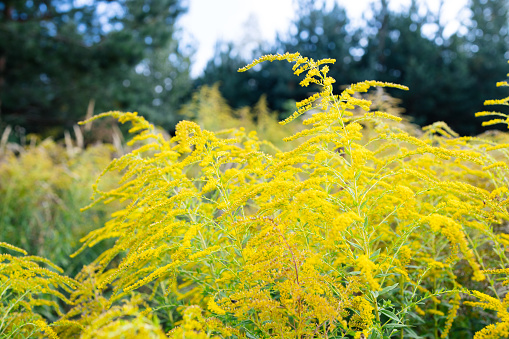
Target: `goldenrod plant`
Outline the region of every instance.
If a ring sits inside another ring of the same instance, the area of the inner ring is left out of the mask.
[[[71,260],[68,256],[80,246],[79,239],[108,220],[110,214],[120,207],[114,204],[100,207],[82,214],[78,210],[89,203],[93,184],[100,173],[116,155],[117,151],[107,144],[97,144],[86,148],[77,146],[75,142],[68,141],[67,148],[50,139],[39,141],[34,138],[29,144],[24,146],[0,148],[0,240],[22,248],[30,254],[46,258],[65,269],[66,274],[74,275],[87,263],[101,253],[104,248],[98,247],[91,249],[77,260]],[[110,177],[101,184],[111,187],[117,182],[118,178]]]
[[[44,307],[51,308],[62,316],[62,311],[55,299],[70,303],[64,293],[69,292],[76,288],[76,281],[60,274],[64,271],[46,259],[35,256],[28,256],[26,251],[6,243],[0,241],[0,249],[19,254],[22,256],[6,253],[0,254],[0,338],[35,338],[40,337],[57,338],[55,327],[58,323],[50,325],[36,310]]]
[[[191,101],[182,107],[180,113],[198,124],[200,128],[215,132],[216,135],[220,135],[232,129],[243,129],[248,132],[256,131],[256,137],[264,143],[263,151],[270,152],[290,149],[295,144],[287,142],[283,142],[283,138],[290,132],[280,127],[277,120],[277,113],[269,110],[266,97],[262,96],[253,108],[245,107],[236,110],[231,108],[223,97],[221,96],[218,85],[210,86],[204,85],[193,96]],[[302,126],[296,124],[291,127],[290,133],[296,132],[302,130]]]
[[[97,180],[89,209],[100,203],[120,202],[108,223],[85,236],[75,258],[87,249],[109,241],[110,246],[76,276],[65,313],[54,327],[54,335],[63,338],[162,338],[462,338],[475,335],[476,339],[509,337],[509,297],[505,294],[508,269],[508,138],[506,133],[461,138],[442,121],[420,129],[404,121],[397,110],[383,105],[384,92],[369,89],[386,87],[407,90],[405,86],[375,81],[354,83],[338,94],[333,93],[334,79],[327,75],[333,59],[313,60],[296,53],[262,56],[239,71],[246,71],[264,61],[286,61],[293,64],[294,74],[304,76],[300,84],[320,90],[296,104],[296,112],[280,124],[284,125],[301,120],[304,127],[296,128],[284,139],[291,147],[277,147],[257,136],[256,127],[238,128],[232,125],[217,133],[204,128],[217,122],[206,114],[207,103],[222,103],[213,88],[204,89],[207,101],[197,96],[187,109],[199,122],[183,121],[176,126],[176,136],[168,138],[137,113],[108,112],[89,119],[85,123],[108,116],[132,125],[133,139],[127,144],[135,149],[112,161]],[[117,173],[122,177],[115,188],[108,190],[100,183],[108,173]],[[227,105],[223,102],[215,113],[218,121],[227,121]],[[478,314],[484,308],[483,318],[474,324],[465,314]],[[466,324],[472,325],[472,334],[460,329]]]

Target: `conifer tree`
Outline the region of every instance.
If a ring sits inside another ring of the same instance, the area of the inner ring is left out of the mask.
[[[137,110],[168,128],[177,109],[177,103],[187,94],[190,85],[188,52],[183,52],[177,40],[176,21],[185,9],[179,0],[87,1],[55,0],[28,0],[24,1],[2,0],[0,4],[0,86],[1,110],[0,121],[4,124],[18,124],[38,133],[56,125],[68,126],[83,118],[90,104],[95,104],[95,113],[112,109]]]
[[[371,13],[361,29],[352,27],[344,9],[337,5],[330,7],[319,1],[300,0],[296,18],[287,34],[280,35],[273,46],[260,48],[259,54],[282,53],[286,51],[301,51],[315,60],[332,56],[339,61],[330,69],[330,73],[337,81],[336,90],[345,85],[366,79],[376,79],[408,85],[412,90],[407,92],[393,91],[389,93],[402,100],[401,104],[416,123],[425,126],[437,121],[444,121],[461,134],[473,135],[482,132],[478,119],[474,118],[474,112],[482,110],[483,98],[503,96],[500,89],[493,88],[492,84],[501,80],[500,74],[504,74],[509,47],[509,19],[507,2],[495,0],[471,0],[464,10],[471,13],[471,20],[461,21],[462,27],[455,32],[446,31],[447,22],[443,21],[441,9],[437,12],[429,10],[419,1],[412,1],[408,8],[397,11],[390,10],[388,0],[374,2]],[[249,74],[231,75],[231,71],[244,61],[233,44],[226,48],[222,47],[206,68],[205,75],[198,80],[197,84],[212,84],[219,80],[221,93],[233,107],[253,105],[262,94],[266,94],[269,106],[274,110],[285,111],[290,98],[302,99],[315,90],[311,87],[302,88],[286,73],[288,65],[270,63],[262,66]]]
[[[331,67],[331,72],[338,80],[338,85],[346,84],[354,81],[352,68],[354,61],[350,53],[353,46],[358,46],[359,35],[357,31],[348,30],[349,21],[344,8],[337,4],[329,8],[323,1],[298,0],[296,18],[292,23],[287,33],[278,35],[274,44],[270,46],[261,46],[254,51],[254,55],[300,51],[313,58],[318,59],[332,55],[337,59],[341,61]],[[203,75],[195,81],[198,87],[204,84],[210,85],[219,82],[222,96],[235,108],[254,105],[262,95],[266,93],[269,106],[283,114],[280,118],[285,118],[285,114],[293,110],[293,99],[302,99],[306,97],[314,90],[312,86],[308,88],[301,88],[297,80],[288,73],[288,65],[277,63],[269,63],[255,69],[255,72],[235,74],[233,71],[241,67],[253,57],[243,58],[233,43],[222,42],[217,45],[215,54],[206,67]]]

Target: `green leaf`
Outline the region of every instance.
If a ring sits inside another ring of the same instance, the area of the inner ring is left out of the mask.
[[[375,261],[372,259],[376,259],[379,256],[380,250],[381,249],[378,249],[370,255],[370,260],[373,261]]]
[[[361,203],[360,208],[362,210],[364,208],[368,201],[369,200],[365,200]]]
[[[396,314],[395,314],[391,311],[383,309],[381,309],[380,312],[385,315],[391,319],[396,321],[397,323],[401,323],[401,321],[397,316]]]
[[[363,251],[363,249],[360,245],[355,243],[348,240],[346,240],[350,245],[361,251]]]
[[[405,337],[419,339],[424,338],[424,337],[417,335],[412,329],[408,328],[405,329],[406,332]]]
[[[375,329],[376,330],[372,331],[369,337],[369,339],[382,339],[382,335]]]
[[[418,313],[412,312],[408,312],[407,314],[413,318],[417,320],[422,323],[424,322],[424,319],[417,314]]]
[[[358,170],[360,171],[356,171],[358,172],[356,173],[354,179],[355,177],[355,181],[357,181],[362,173],[362,171]]]
[[[385,328],[392,330],[392,329],[397,328],[404,328],[408,327],[407,325],[399,323],[388,323],[390,324],[385,324],[384,327]]]
[[[382,289],[379,293],[381,295],[382,295],[396,288],[399,284],[400,283],[396,283],[396,284],[389,286],[386,287]]]

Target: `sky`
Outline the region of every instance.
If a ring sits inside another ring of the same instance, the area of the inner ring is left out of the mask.
[[[193,44],[196,50],[192,65],[192,76],[198,76],[204,68],[207,62],[213,55],[215,45],[218,40],[229,41],[242,45],[248,40],[274,41],[277,32],[283,34],[287,32],[291,22],[295,17],[295,0],[187,0],[188,12],[180,18],[179,24],[182,28],[184,33],[184,41]],[[441,23],[447,23],[445,34],[453,32],[458,29],[459,21],[468,19],[468,12],[464,8],[468,0],[444,0]],[[360,25],[362,21],[362,13],[367,11],[372,0],[327,0],[327,5],[331,6],[334,1],[346,9],[348,15],[354,25]],[[398,11],[408,6],[411,0],[389,0],[390,9]],[[437,11],[440,0],[420,0],[421,5],[427,7],[433,12]],[[257,27],[258,33],[254,34],[246,31],[245,26],[249,22],[251,27]]]

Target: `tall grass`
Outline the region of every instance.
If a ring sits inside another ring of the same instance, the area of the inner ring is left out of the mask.
[[[88,250],[83,256],[72,261],[69,256],[79,247],[79,240],[89,232],[106,222],[114,210],[118,209],[119,205],[102,206],[82,213],[80,209],[88,204],[93,191],[92,187],[99,175],[116,154],[117,150],[110,145],[98,144],[86,148],[68,139],[66,144],[59,144],[50,139],[39,142],[34,141],[24,146],[4,143],[0,151],[0,240],[22,248],[30,254],[47,258],[60,267],[64,267],[67,274],[74,275],[87,263],[99,254],[105,247],[100,247]],[[113,184],[114,178],[101,183],[106,186]]]

